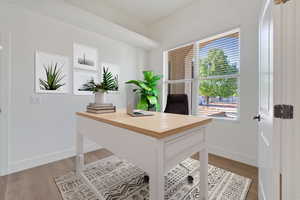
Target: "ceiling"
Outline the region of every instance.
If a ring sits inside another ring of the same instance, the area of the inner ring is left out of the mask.
[[[196,0],[99,0],[106,4],[118,9],[122,11],[130,16],[134,16],[135,17],[141,22],[147,25],[154,23],[171,14],[177,11],[177,10],[186,6]]]

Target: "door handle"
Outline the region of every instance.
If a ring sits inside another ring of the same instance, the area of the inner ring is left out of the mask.
[[[257,120],[259,123],[261,120],[261,115],[259,114],[255,116],[254,115],[253,120]]]

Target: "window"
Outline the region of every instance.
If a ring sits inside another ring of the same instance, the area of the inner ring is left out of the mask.
[[[170,94],[187,94],[189,102],[189,109],[191,112],[192,106],[192,90],[193,66],[194,50],[194,46],[193,44],[189,44],[172,50],[169,50],[166,54],[166,58],[167,72],[165,72],[167,79],[164,89],[165,89],[165,93]]]
[[[166,77],[165,81],[164,90],[165,94],[183,93],[188,95],[189,99],[189,107],[191,111],[190,114],[228,119],[238,119],[239,95],[239,87],[240,55],[240,37],[239,30],[234,30],[211,38],[199,41],[170,50],[165,53],[165,73]]]

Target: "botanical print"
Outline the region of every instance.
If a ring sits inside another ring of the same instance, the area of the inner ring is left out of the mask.
[[[85,84],[92,81],[97,82],[99,82],[99,75],[98,73],[84,70],[74,70],[73,77],[73,90],[74,94],[79,95],[93,95],[93,91],[86,91],[83,86]]]
[[[105,70],[109,71],[112,75],[114,77],[118,80],[120,80],[120,69],[118,65],[109,63],[104,63],[104,61],[101,65],[100,71],[102,75],[101,76],[102,80],[103,78],[103,73]]]
[[[40,52],[36,52],[35,75],[35,84],[36,92],[39,93],[67,93],[69,90],[69,60],[67,57]]]
[[[118,91],[119,87],[119,85],[118,76],[116,75],[114,76],[109,70],[109,68],[107,68],[103,67],[102,77],[101,82],[96,82],[95,79],[88,79],[87,82],[84,83],[79,90],[82,91],[105,92],[103,93],[106,93],[110,91]]]
[[[98,66],[98,52],[96,48],[94,48],[79,44],[74,44],[73,50],[74,56],[73,65],[74,63],[74,68],[76,68],[86,70],[91,70],[96,71]]]

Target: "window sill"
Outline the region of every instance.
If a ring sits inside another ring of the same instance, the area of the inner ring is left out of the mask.
[[[224,122],[227,123],[225,122],[236,123],[240,123],[240,118],[239,117],[234,119],[230,118],[215,117],[205,116],[199,116],[202,117],[207,117],[215,120],[216,121],[220,122]]]

